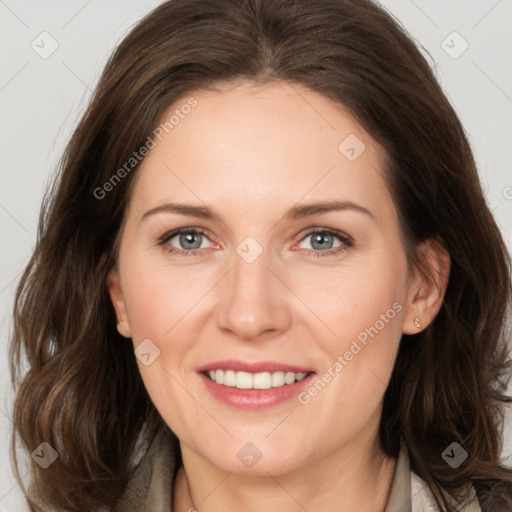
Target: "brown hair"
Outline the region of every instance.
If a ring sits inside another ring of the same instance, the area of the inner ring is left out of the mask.
[[[397,208],[411,265],[421,264],[414,249],[430,236],[440,239],[451,256],[451,274],[443,305],[433,322],[418,335],[403,336],[392,377],[385,395],[379,439],[386,453],[396,456],[401,435],[409,448],[412,469],[428,484],[441,510],[456,510],[445,499],[471,480],[486,511],[502,503],[512,507],[512,471],[499,463],[506,386],[510,372],[503,326],[511,296],[510,261],[504,242],[486,203],[465,131],[426,61],[402,27],[385,10],[368,0],[176,0],[164,3],[138,23],[111,56],[89,106],[68,144],[55,182],[44,198],[35,250],[17,288],[10,358],[13,383],[18,389],[13,414],[13,461],[19,479],[15,442],[17,433],[29,452],[46,440],[60,455],[47,470],[32,463],[32,486],[26,493],[31,509],[86,510],[115,506],[130,476],[139,440],[150,440],[162,422],[142,383],[131,346],[116,330],[116,318],[104,280],[117,259],[116,241],[128,201],[136,167],[111,188],[105,200],[95,195],[147,140],[167,107],[194,91],[241,79],[264,84],[277,79],[302,84],[344,106],[386,151],[390,161],[385,173]],[[455,440],[470,454],[467,460],[455,470],[445,463],[440,453]],[[28,371],[22,375],[22,351],[27,355]]]

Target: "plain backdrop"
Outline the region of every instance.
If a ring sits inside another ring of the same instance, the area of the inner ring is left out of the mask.
[[[37,223],[43,193],[74,126],[83,112],[104,65],[112,50],[136,21],[161,2],[154,0],[70,0],[66,1],[0,0],[0,146],[1,164],[0,207],[1,251],[0,282],[0,512],[19,512],[28,510],[11,472],[9,452],[12,395],[7,362],[8,339],[13,297],[20,274],[27,262],[35,244]],[[380,3],[398,18],[428,58],[432,57],[437,77],[467,130],[490,206],[505,236],[508,246],[512,247],[512,69],[512,0],[385,0]],[[511,430],[507,425],[503,454],[504,460],[512,453]]]

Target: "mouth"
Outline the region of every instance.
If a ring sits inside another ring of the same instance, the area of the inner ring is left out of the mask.
[[[238,361],[225,361],[212,364],[199,368],[198,372],[207,390],[219,401],[230,406],[242,409],[258,409],[272,406],[292,398],[310,383],[315,372],[306,368],[271,362],[249,363]]]
[[[229,387],[234,387],[238,389],[246,389],[267,390],[273,388],[279,388],[284,386],[288,386],[305,379],[310,372],[289,372],[280,371],[270,372],[270,371],[254,373],[239,371],[218,369],[203,372],[206,377],[217,384]]]

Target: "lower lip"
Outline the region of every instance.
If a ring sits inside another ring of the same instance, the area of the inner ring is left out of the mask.
[[[206,387],[214,396],[219,401],[236,408],[250,410],[261,409],[270,407],[286,401],[298,395],[310,382],[315,373],[310,373],[301,381],[279,387],[262,390],[252,389],[239,389],[235,387],[230,387],[218,384],[210,379],[201,372],[199,375]]]

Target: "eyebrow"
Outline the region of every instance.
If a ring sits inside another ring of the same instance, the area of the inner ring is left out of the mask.
[[[325,201],[321,202],[317,202],[301,205],[296,205],[288,209],[284,214],[283,218],[288,221],[298,220],[307,217],[332,211],[338,211],[353,210],[364,214],[375,220],[375,216],[367,208],[350,201]],[[179,203],[168,203],[152,208],[142,215],[141,221],[150,216],[162,213],[174,213],[182,215],[218,221],[222,222],[221,218],[214,210],[207,206],[201,206]]]

